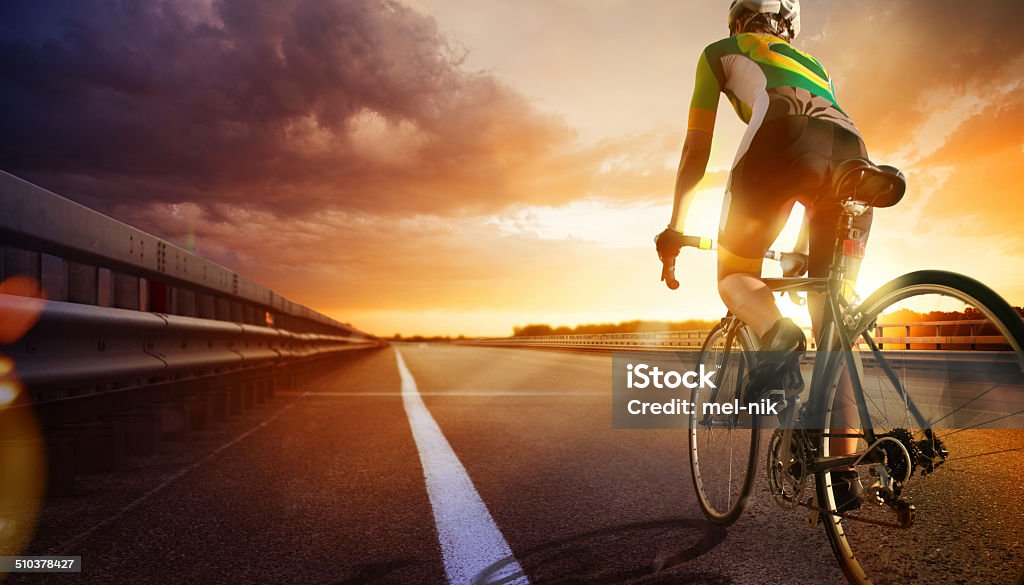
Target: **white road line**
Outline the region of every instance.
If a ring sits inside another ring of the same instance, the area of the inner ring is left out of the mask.
[[[529,585],[528,580],[475,488],[472,481],[423,401],[413,378],[396,346],[395,353],[400,376],[403,401],[424,472],[427,491],[432,508],[448,581],[452,585],[471,585],[482,571],[499,563],[503,569],[487,580],[504,584]]]
[[[118,512],[61,544],[54,547],[44,554],[48,555],[58,555],[65,551],[70,551],[80,543],[101,529],[115,522],[184,476],[239,442],[268,425],[293,407],[307,395],[303,392],[300,396],[280,410],[254,427],[243,433],[214,450],[201,459],[185,467],[158,485],[121,508]]]

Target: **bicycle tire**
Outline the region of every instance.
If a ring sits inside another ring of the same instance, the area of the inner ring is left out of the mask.
[[[726,506],[716,505],[711,501],[717,499],[710,494],[709,478],[715,473],[707,466],[701,467],[701,453],[712,448],[706,443],[703,448],[698,436],[699,416],[696,407],[701,389],[696,388],[691,395],[691,402],[694,406],[694,411],[689,417],[688,447],[691,476],[698,503],[705,517],[713,523],[723,526],[729,526],[737,520],[744,510],[754,482],[759,444],[759,428],[757,416],[752,418],[750,428],[719,429],[728,435],[737,432],[735,440],[729,435],[730,444],[748,441],[747,459],[742,480],[737,485],[737,491],[733,500],[731,486],[727,486],[728,496]],[[711,353],[719,342],[723,343],[722,358],[714,360],[723,362],[716,379],[728,381],[730,369],[741,372],[734,384],[719,384],[719,388],[730,385],[737,396],[741,395],[745,378],[742,373],[741,365],[747,360],[744,356],[754,351],[749,336],[744,327],[738,328],[737,333],[732,339],[728,339],[729,331],[724,323],[719,323],[709,333],[702,346],[698,363],[711,367]],[[709,461],[721,461],[721,457],[711,457]],[[749,440],[741,438],[749,431]],[[740,361],[733,359],[737,355]]]
[[[850,339],[855,342],[874,325],[879,316],[889,308],[909,299],[931,295],[941,295],[961,300],[978,309],[996,328],[1017,355],[1007,359],[1012,370],[1014,364],[1024,372],[1024,362],[1021,358],[1024,347],[1024,322],[1014,309],[996,293],[978,281],[962,275],[941,271],[917,271],[894,279],[867,298],[852,314],[860,316],[850,333]],[[891,559],[892,551],[884,547],[889,535],[851,520],[845,520],[828,513],[822,513],[821,518],[833,552],[845,576],[850,583],[864,585],[881,582],[935,582],[935,570],[942,570],[929,565],[922,569],[901,568],[906,574],[900,574],[885,565],[901,566]],[[831,413],[837,409],[836,387],[846,366],[838,353],[833,355],[833,362],[827,370],[828,391],[815,418],[823,429],[830,429],[832,424]],[[837,509],[829,472],[815,474],[816,500],[827,510]],[[943,522],[933,520],[930,525],[921,525],[918,519],[914,523],[922,532],[916,539],[929,541],[930,530]],[[829,441],[823,432],[816,447],[824,458],[830,454]],[[910,478],[902,489],[905,497],[912,483],[934,480]],[[931,513],[936,516],[943,506],[932,504]],[[910,542],[905,535],[901,540],[896,533],[891,540],[898,542]],[[904,400],[909,393],[904,382],[900,391]],[[866,536],[878,531],[881,538],[874,540]],[[1019,567],[1008,567],[1007,574],[1014,575]],[[985,571],[986,567],[979,564],[974,570]],[[871,353],[876,361],[889,361],[877,359],[879,354]],[[922,511],[917,509],[916,514],[920,519]],[[919,563],[933,562],[922,558]],[[929,577],[921,576],[930,570]],[[966,516],[966,511],[956,510]],[[908,579],[906,575],[918,575]],[[958,565],[957,571],[965,570]],[[868,385],[862,380],[863,388]]]

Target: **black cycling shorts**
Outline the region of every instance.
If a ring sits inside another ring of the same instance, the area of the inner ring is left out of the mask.
[[[809,275],[813,277],[825,276],[832,258],[833,246],[841,208],[831,193],[832,171],[841,163],[852,158],[868,159],[865,146],[859,135],[829,121],[802,115],[789,115],[764,122],[754,137],[746,153],[732,170],[729,190],[724,205],[719,237],[719,246],[727,249],[725,253],[754,261],[763,257],[786,223],[794,202],[799,202],[806,207],[809,224]],[[871,209],[855,219],[855,227],[859,229],[865,242],[872,220]],[[723,266],[720,250],[720,274],[749,271],[742,268]]]

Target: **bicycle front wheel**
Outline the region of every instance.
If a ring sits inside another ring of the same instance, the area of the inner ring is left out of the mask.
[[[721,323],[713,329],[704,343],[698,362],[709,369],[719,369],[716,378],[717,388],[695,388],[691,394],[692,413],[689,419],[689,449],[691,474],[698,502],[704,515],[711,521],[724,526],[734,523],[742,513],[750,493],[754,478],[759,436],[757,418],[746,414],[723,414],[712,409],[705,410],[705,405],[731,404],[735,399],[742,399],[748,371],[747,356],[752,349],[750,338],[744,326],[737,327],[730,334],[730,328]]]
[[[821,456],[826,457],[857,453],[865,456],[855,468],[864,491],[859,509],[837,514],[850,492],[841,473],[820,473],[816,475],[817,498],[831,546],[848,580],[854,583],[1011,583],[1020,572],[1024,553],[1024,506],[1020,506],[1020,479],[1024,474],[1024,324],[1017,312],[994,292],[974,279],[946,272],[921,271],[894,280],[872,295],[853,313],[857,323],[851,332],[852,350],[834,355],[822,412]],[[852,374],[861,381],[862,395],[859,399],[851,384]]]

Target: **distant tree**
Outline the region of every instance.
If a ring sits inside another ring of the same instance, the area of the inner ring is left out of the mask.
[[[553,330],[551,326],[546,324],[532,324],[521,327],[514,327],[514,337],[553,335]]]

